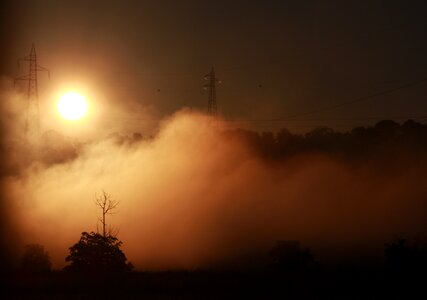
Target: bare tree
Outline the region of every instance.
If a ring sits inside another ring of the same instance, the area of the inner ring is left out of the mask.
[[[97,196],[96,199],[95,203],[102,211],[102,218],[99,218],[100,223],[101,221],[102,227],[102,232],[104,237],[108,236],[107,235],[106,228],[106,215],[109,215],[114,214],[114,210],[117,206],[119,203],[119,201],[112,199],[110,195],[104,191],[103,191],[101,196]],[[112,235],[110,230],[109,229],[108,235]]]

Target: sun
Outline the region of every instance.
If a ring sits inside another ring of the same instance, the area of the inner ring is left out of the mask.
[[[88,106],[87,102],[83,96],[77,93],[73,92],[69,92],[61,96],[58,101],[57,106],[58,111],[63,118],[73,121],[78,120],[85,116],[88,110]]]

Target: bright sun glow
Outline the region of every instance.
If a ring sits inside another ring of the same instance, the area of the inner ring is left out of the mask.
[[[84,97],[77,93],[71,92],[65,94],[61,96],[57,104],[58,110],[62,117],[68,120],[77,120],[82,118],[86,113],[88,109],[88,105]]]

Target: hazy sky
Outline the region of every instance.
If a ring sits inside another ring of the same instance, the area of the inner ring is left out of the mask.
[[[231,123],[215,122],[185,107],[205,111],[207,104],[204,76],[213,66],[222,82],[217,91],[221,114],[234,125],[263,130],[275,130],[286,127],[295,132],[303,132],[321,124],[343,130],[359,125],[370,125],[381,119],[390,118],[400,121],[427,116],[427,38],[427,1],[361,1],[102,1],[0,1],[1,42],[0,109],[3,133],[1,149],[8,167],[19,175],[2,177],[1,219],[8,226],[0,240],[7,242],[16,230],[23,244],[36,242],[47,246],[57,268],[63,265],[67,250],[83,230],[95,230],[98,215],[93,202],[95,194],[105,189],[120,201],[120,212],[110,223],[118,227],[130,260],[139,268],[190,268],[231,260],[247,250],[266,251],[279,239],[298,239],[319,254],[322,247],[333,249],[372,246],[378,256],[382,256],[384,243],[401,230],[409,236],[425,232],[425,162],[423,157],[402,152],[402,157],[413,157],[413,164],[379,162],[377,168],[368,157],[365,163],[355,164],[317,153],[296,155],[290,160],[272,164],[255,155],[251,146],[226,136],[223,131]],[[11,79],[26,72],[25,67],[18,70],[16,60],[28,54],[34,41],[40,65],[51,69],[51,80],[39,73],[39,94],[43,132],[52,129],[68,136],[91,132],[100,138],[93,142],[80,144],[54,133],[44,135],[44,148],[29,147],[22,142],[25,114],[25,85],[18,85],[16,94]],[[58,97],[69,89],[82,93],[92,105],[92,113],[74,124],[60,119],[54,109]],[[131,145],[117,145],[112,138],[103,139],[106,133],[139,131],[146,137],[161,119],[177,111],[181,111],[162,125],[157,136]],[[53,160],[45,165],[36,159],[39,154]],[[55,155],[66,159],[56,164]],[[277,118],[280,122],[265,121]]]
[[[104,1],[29,0],[25,1],[3,1],[2,76],[14,77],[25,71],[16,68],[16,59],[29,53],[32,41],[36,44],[39,63],[52,71],[52,78],[50,82],[40,73],[40,101],[50,101],[62,87],[83,88],[107,106],[112,103],[117,107],[131,108],[137,102],[144,110],[140,121],[111,110],[103,116],[105,122],[151,122],[146,119],[158,119],[183,107],[203,109],[207,106],[207,93],[203,89],[203,77],[213,65],[222,83],[218,88],[218,102],[222,115],[230,119],[256,120],[287,117],[328,107],[395,88],[427,78],[427,58],[426,25],[427,3],[423,1],[309,1],[293,0],[271,1]],[[408,117],[419,117],[427,114],[426,83],[353,104],[300,117],[299,121],[291,120],[280,122],[250,121],[250,125],[259,130],[276,130],[281,127],[287,127],[294,131],[305,131],[317,125],[325,125],[340,129],[347,129],[356,125],[370,125],[379,119],[394,118],[398,121]]]

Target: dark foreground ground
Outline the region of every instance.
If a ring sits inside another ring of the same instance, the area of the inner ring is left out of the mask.
[[[375,299],[427,299],[427,280],[426,272],[414,273],[404,271],[398,272],[389,272],[382,269],[358,269],[334,268],[336,269],[286,272],[267,271],[245,272],[168,272],[151,273],[136,272],[122,276],[73,276],[61,272],[40,276],[34,276],[14,274],[4,275],[2,279],[2,292],[1,299],[249,299]]]

